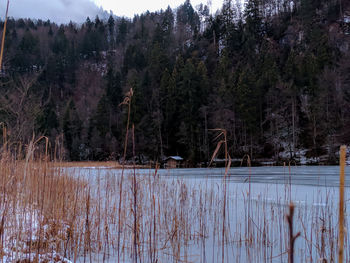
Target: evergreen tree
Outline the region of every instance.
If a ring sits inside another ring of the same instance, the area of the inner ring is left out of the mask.
[[[108,23],[108,28],[109,36],[108,34],[109,45],[110,49],[114,49],[115,47],[115,21],[112,15],[110,15],[110,16],[107,23]]]
[[[59,126],[57,116],[55,110],[55,106],[53,100],[51,99],[48,104],[43,107],[42,111],[36,118],[36,129],[37,133],[42,134],[48,136],[50,136],[54,130],[57,130]]]
[[[80,141],[81,137],[81,133],[82,125],[76,109],[75,104],[73,100],[70,100],[66,108],[63,119],[63,132],[65,141],[65,145],[68,151],[70,161],[71,160],[80,160],[81,158],[81,153],[79,148],[81,143]]]
[[[127,20],[123,17],[119,22],[118,26],[117,39],[117,43],[120,44],[124,45],[125,43],[128,30],[128,25]]]
[[[248,0],[245,8],[244,17],[245,21],[244,30],[244,47],[246,54],[252,61],[256,55],[259,51],[264,32],[262,30],[262,21],[260,13],[260,9],[259,0]]]

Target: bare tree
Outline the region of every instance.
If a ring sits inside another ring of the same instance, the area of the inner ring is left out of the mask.
[[[41,97],[34,93],[33,88],[36,83],[41,72],[37,73],[19,76],[17,80],[12,80],[5,84],[5,92],[0,95],[0,112],[3,112],[7,116],[5,121],[7,125],[9,136],[14,141],[26,141],[31,138],[34,131],[35,122],[36,116],[41,112]]]

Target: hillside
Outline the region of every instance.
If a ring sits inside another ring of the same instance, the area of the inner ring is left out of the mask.
[[[69,24],[58,25],[49,21],[22,19],[9,19],[6,36],[3,70],[0,81],[0,127],[6,127],[8,139],[15,144],[21,141],[20,148],[34,136],[46,135],[50,141],[52,154],[70,160],[117,160],[122,157],[128,108],[120,104],[131,87],[134,92],[131,103],[131,124],[134,124],[135,152],[140,160],[160,160],[163,156],[180,155],[192,166],[208,161],[216,145],[214,128],[223,128],[227,130],[230,155],[237,158],[249,153],[255,159],[272,159],[278,161],[300,160],[300,155],[325,163],[335,163],[339,144],[350,144],[350,5],[340,0],[323,1],[301,0],[249,0],[244,8],[233,1],[226,1],[219,13],[212,16],[206,6],[194,8],[188,0],[175,10],[169,9],[153,13],[147,12],[132,19],[110,17],[107,21],[89,17],[83,25]],[[128,159],[133,155],[132,132],[130,132]]]

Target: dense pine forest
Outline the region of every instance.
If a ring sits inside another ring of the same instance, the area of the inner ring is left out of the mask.
[[[7,26],[3,68],[0,80],[0,127],[7,132],[8,141],[18,145],[18,153],[34,137],[45,136],[49,138],[52,154],[70,160],[119,160],[123,153],[128,107],[121,104],[126,93],[132,88],[133,92],[130,108],[130,142],[128,148],[128,158],[132,158],[133,150],[140,161],[161,160],[164,156],[181,155],[192,166],[207,162],[216,145],[214,128],[226,128],[230,155],[239,159],[247,153],[254,159],[272,159],[278,161],[298,160],[301,152],[313,160],[326,163],[335,163],[339,144],[350,142],[350,3],[340,0],[249,0],[242,6],[239,1],[226,0],[220,11],[213,14],[207,5],[193,7],[188,0],[177,8],[145,13],[130,19],[111,15],[108,20],[88,17],[83,25],[73,23],[58,25],[49,21],[9,18]]]

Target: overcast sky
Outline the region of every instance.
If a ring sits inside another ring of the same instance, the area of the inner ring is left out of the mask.
[[[28,18],[41,19],[45,20],[49,19],[58,23],[67,23],[71,20],[79,23],[85,21],[87,16],[94,18],[97,14],[101,15],[103,12],[101,8],[107,11],[107,12],[112,11],[115,15],[120,16],[132,17],[136,14],[142,13],[148,10],[151,11],[156,11],[162,9],[166,9],[169,4],[173,8],[175,8],[182,4],[186,0],[150,0],[146,1],[120,0],[10,0],[9,16],[17,18]],[[212,11],[214,12],[221,7],[223,0],[211,0],[212,4]],[[0,0],[0,15],[3,19],[5,15],[6,0]],[[208,0],[192,0],[191,2],[194,7],[201,3],[206,4]]]
[[[177,7],[185,2],[185,0],[158,0],[138,1],[128,0],[130,1],[112,0],[94,0],[98,6],[102,6],[106,11],[112,10],[115,15],[122,16],[133,17],[134,14],[139,14],[144,12],[148,10],[151,11],[156,11],[162,9],[166,9],[169,4],[172,9]],[[222,6],[223,0],[211,0],[212,4],[212,9],[215,11]],[[195,7],[201,3],[208,4],[208,0],[191,0],[191,4]]]

